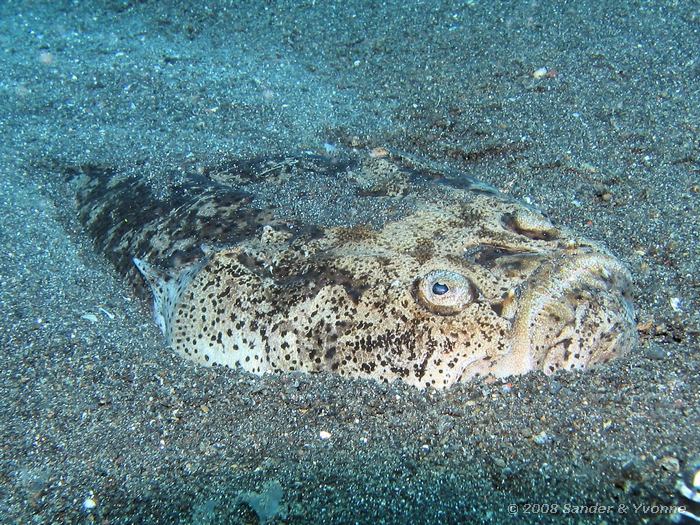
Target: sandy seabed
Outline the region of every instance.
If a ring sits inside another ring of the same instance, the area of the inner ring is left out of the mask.
[[[0,260],[0,521],[4,523],[665,523],[677,503],[675,481],[700,453],[699,265],[700,261],[700,11],[694,2],[565,3],[423,2],[357,2],[230,2],[214,9],[187,2],[3,2],[0,8],[0,131],[0,238],[4,255]],[[187,171],[225,156],[376,147],[392,147],[469,174],[539,206],[554,220],[606,245],[633,270],[641,343],[634,354],[585,374],[529,375],[503,383],[473,383],[438,392],[318,375],[256,376],[197,367],[170,353],[150,319],[149,309],[95,250],[78,223],[60,169],[91,162],[142,175],[157,189]]]

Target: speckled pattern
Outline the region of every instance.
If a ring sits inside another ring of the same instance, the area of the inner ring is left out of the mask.
[[[479,376],[505,377],[538,369],[550,374],[560,369],[582,369],[629,352],[637,341],[629,292],[631,277],[623,265],[603,248],[553,224],[540,213],[468,178],[455,179],[428,169],[407,158],[386,152],[377,157],[358,153],[345,160],[315,156],[303,156],[235,162],[224,168],[206,170],[159,199],[137,178],[123,178],[95,168],[76,169],[80,215],[100,247],[136,284],[140,281],[128,264],[132,257],[153,290],[156,320],[170,346],[179,353],[201,364],[239,367],[257,374],[274,371],[334,371],[344,376],[370,378],[389,382],[399,379],[416,386],[441,388]],[[266,177],[276,177],[278,183],[300,177],[339,178],[359,202],[387,199],[403,212],[372,227],[363,222],[331,226],[283,220],[284,210],[258,208],[250,184]]]

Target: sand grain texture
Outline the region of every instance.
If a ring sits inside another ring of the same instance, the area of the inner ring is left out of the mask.
[[[259,506],[269,523],[460,523],[468,519],[485,523],[578,523],[592,516],[525,514],[525,504],[628,505],[629,513],[612,512],[595,518],[608,523],[664,522],[664,515],[634,511],[633,504],[673,504],[676,462],[683,468],[700,452],[700,391],[698,265],[700,250],[698,39],[700,13],[693,2],[641,2],[617,7],[587,2],[569,8],[527,4],[389,2],[370,8],[364,4],[240,3],[215,10],[172,3],[104,2],[85,11],[71,4],[26,1],[0,5],[0,105],[0,237],[4,255],[0,260],[0,520],[4,523],[256,523],[252,494],[282,495],[279,508]],[[584,375],[528,375],[506,384],[469,384],[438,393],[322,375],[254,376],[195,367],[167,351],[144,303],[94,250],[78,222],[56,165],[94,163],[142,174],[157,191],[165,191],[189,172],[221,156],[379,146],[407,151],[493,184],[519,198],[529,198],[558,222],[607,245],[631,268],[637,286],[635,300],[643,330],[641,348],[630,356]],[[508,514],[509,504],[519,504],[518,515]]]

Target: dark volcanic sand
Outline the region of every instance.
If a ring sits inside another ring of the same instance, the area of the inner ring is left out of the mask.
[[[256,511],[279,523],[615,523],[664,522],[668,515],[633,505],[673,505],[677,472],[700,453],[700,280],[700,9],[696,2],[568,2],[553,8],[550,2],[384,2],[232,2],[224,9],[166,2],[5,2],[0,5],[0,159],[0,238],[4,255],[0,261],[0,523],[257,523]],[[420,392],[399,384],[389,386],[322,375],[254,376],[193,366],[165,349],[148,309],[93,249],[77,221],[57,166],[93,162],[138,172],[158,186],[224,156],[385,145],[446,164],[536,204],[558,221],[607,244],[634,271],[642,344],[633,355],[586,374],[528,375],[504,384],[473,383],[443,392]],[[281,505],[261,510],[252,493],[281,488]],[[571,511],[550,515],[547,504]],[[541,79],[532,75],[540,67],[550,68]]]

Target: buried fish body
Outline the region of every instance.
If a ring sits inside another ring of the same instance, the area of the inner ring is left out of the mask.
[[[627,353],[637,343],[628,270],[602,247],[554,225],[540,213],[464,175],[455,177],[405,157],[331,159],[308,155],[227,162],[192,175],[161,198],[142,180],[90,166],[74,170],[80,216],[99,247],[140,290],[146,282],[154,298],[154,316],[168,343],[177,353],[202,364],[238,367],[257,374],[273,371],[333,371],[341,375],[391,381],[398,379],[418,387],[442,388],[477,377],[504,377],[539,369],[548,375],[559,370],[583,369]]]

